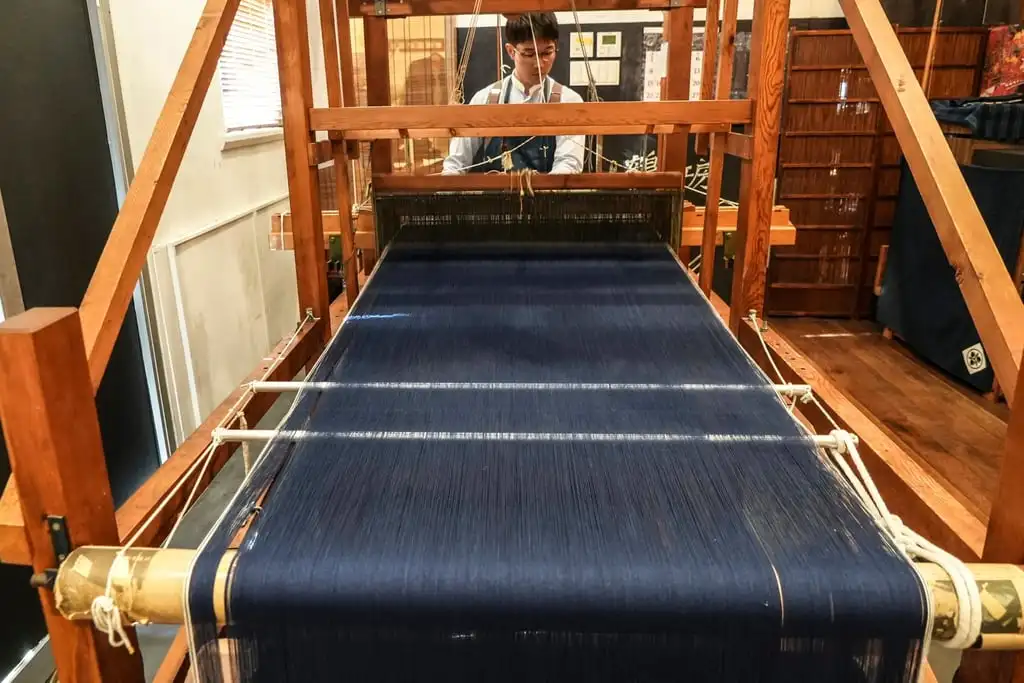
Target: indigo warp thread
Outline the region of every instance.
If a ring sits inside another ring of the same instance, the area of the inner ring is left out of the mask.
[[[202,681],[723,681],[892,683],[916,679],[926,625],[925,591],[919,577],[824,460],[664,245],[403,246],[389,251],[310,379],[333,385],[301,393],[281,429],[345,434],[336,438],[271,442],[195,561],[187,595],[195,667]],[[216,625],[212,600],[215,571],[224,550],[247,522],[227,594],[228,625]]]

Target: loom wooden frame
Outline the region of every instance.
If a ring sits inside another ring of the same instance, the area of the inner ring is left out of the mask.
[[[671,151],[685,132],[709,132],[714,182],[720,182],[723,153],[739,154],[742,160],[741,198],[737,230],[738,256],[731,308],[716,302],[741,344],[763,363],[765,352],[746,313],[763,311],[778,140],[789,0],[756,0],[754,13],[749,100],[726,101],[732,70],[738,0],[710,3],[715,11],[722,8],[716,101],[535,106],[469,113],[445,107],[389,109],[387,19],[417,14],[470,13],[475,0],[410,0],[386,3],[384,16],[367,0],[319,0],[328,77],[328,109],[313,108],[305,0],[274,0],[299,309],[314,315],[269,366],[256,367],[251,378],[291,379],[320,355],[347,300],[328,302],[323,253],[323,221],[315,173],[317,163],[333,160],[338,168],[339,207],[350,205],[345,161],[354,154],[353,139],[373,139],[371,158],[375,175],[390,173],[389,139],[438,130],[485,133],[490,129],[603,132],[631,132],[636,128],[667,133],[662,171],[683,172],[686,152]],[[0,324],[0,410],[14,474],[0,499],[0,559],[44,570],[55,564],[42,515],[65,515],[73,543],[119,544],[155,513],[158,523],[145,531],[141,543],[159,544],[184,504],[182,490],[196,483],[195,463],[212,442],[211,430],[222,421],[236,425],[243,415],[252,423],[268,409],[272,396],[248,394],[243,383],[116,513],[102,461],[93,401],[198,114],[240,0],[208,0],[80,310],[35,309]],[[949,257],[958,270],[967,301],[1006,393],[1014,397],[1024,340],[1024,312],[965,185],[878,0],[840,0]],[[1024,473],[1024,408],[1012,410],[1003,477],[988,530],[876,428],[873,422],[777,334],[767,334],[767,349],[791,380],[811,384],[827,410],[861,436],[866,458],[892,510],[964,559],[1024,563],[1024,500],[1015,489]],[[39,589],[63,683],[142,680],[138,657],[108,647],[89,626],[66,628],[54,616],[48,588]],[[694,10],[706,0],[575,0],[579,9],[666,9],[671,65],[665,91],[680,100],[688,90],[688,62]],[[365,28],[370,107],[355,108],[349,26],[340,16],[362,17]],[[568,0],[484,0],[484,12],[570,9]],[[188,659],[179,636],[156,680],[180,680]],[[346,260],[358,249],[350,214],[339,215]],[[220,445],[197,488],[200,492],[231,453]],[[717,211],[705,211],[703,247],[715,244]],[[823,429],[826,415],[804,407],[803,418]],[[732,122],[747,126],[742,138],[726,132]],[[316,130],[333,128],[329,141],[316,141]],[[710,292],[709,258],[700,285]],[[347,285],[348,298],[359,292],[355,277]],[[75,494],[86,480],[90,497]]]

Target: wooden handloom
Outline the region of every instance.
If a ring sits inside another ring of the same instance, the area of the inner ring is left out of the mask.
[[[686,134],[698,133],[711,152],[711,172],[701,242],[704,253],[711,253],[719,236],[719,199],[724,155],[736,152],[742,159],[740,202],[736,218],[737,259],[730,307],[712,297],[741,344],[766,368],[771,355],[787,381],[810,384],[825,410],[812,403],[799,407],[803,418],[820,431],[829,429],[830,417],[860,437],[863,455],[890,507],[910,525],[966,562],[1024,564],[1024,500],[1015,489],[1024,478],[1024,408],[1013,404],[1000,489],[987,528],[879,430],[873,422],[776,333],[766,331],[764,348],[749,312],[760,318],[764,307],[789,10],[789,0],[755,1],[748,100],[727,100],[739,0],[576,0],[577,9],[664,9],[669,39],[668,102],[388,108],[388,20],[412,15],[471,13],[474,0],[319,0],[327,70],[328,108],[314,108],[305,0],[274,0],[290,203],[290,238],[295,254],[299,306],[306,319],[275,351],[275,361],[261,365],[118,510],[113,508],[94,399],[240,0],[208,0],[80,309],[33,309],[0,324],[0,413],[13,471],[0,502],[0,561],[32,566],[61,682],[144,681],[140,654],[110,646],[88,621],[67,619],[55,603],[53,578],[75,548],[102,558],[101,546],[119,546],[135,535],[139,553],[161,544],[182,509],[190,489],[203,490],[234,449],[211,439],[214,428],[255,422],[270,408],[274,395],[251,391],[250,379],[290,380],[319,356],[339,316],[360,288],[355,268],[346,268],[346,296],[332,305],[327,296],[322,215],[316,173],[318,163],[334,160],[339,207],[352,206],[347,160],[357,155],[357,140],[372,140],[372,168],[379,184],[412,189],[424,179],[390,177],[390,139],[456,135],[655,132],[664,135],[663,171],[680,178],[686,164]],[[1024,308],[878,0],[840,0],[853,33],[934,222],[1002,386],[1015,399],[1024,345]],[[706,4],[712,13],[723,10],[722,26],[709,21],[702,92],[720,98],[687,102],[693,10]],[[369,107],[355,107],[348,17],[361,17],[365,27]],[[483,12],[571,9],[568,0],[483,0]],[[651,180],[639,174],[594,174],[557,182],[623,189]],[[347,263],[364,247],[348,211],[332,216]],[[188,663],[184,638],[179,634],[156,680],[181,681]],[[451,191],[472,189],[479,177],[431,179]],[[706,259],[698,281],[710,293],[712,259]],[[990,567],[1012,581],[1019,569]],[[747,127],[742,138],[727,132],[734,123]],[[210,448],[213,454],[208,467],[198,466]],[[717,89],[711,83],[717,48]],[[328,131],[328,141],[316,141],[316,131]]]

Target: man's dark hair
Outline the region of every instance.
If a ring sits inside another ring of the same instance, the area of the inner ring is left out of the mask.
[[[537,40],[547,39],[557,42],[559,38],[559,28],[557,19],[554,13],[548,12],[546,13],[533,13],[523,14],[508,20],[505,27],[505,33],[506,41],[514,45],[532,42],[535,36]]]

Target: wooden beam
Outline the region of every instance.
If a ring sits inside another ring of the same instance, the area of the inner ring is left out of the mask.
[[[207,0],[206,4],[120,210],[83,299],[80,313],[94,392],[98,389],[138,281],[197,118],[207,92],[240,0]]]
[[[665,94],[666,99],[672,101],[688,101],[690,92],[690,69],[692,53],[693,7],[684,7],[666,12],[666,36],[668,43],[668,49]],[[664,157],[659,170],[685,172],[687,165],[689,126],[682,126],[666,138],[664,146]]]
[[[199,468],[194,467],[212,443],[212,431],[223,423],[228,428],[238,428],[238,414],[244,414],[248,424],[253,425],[263,417],[272,405],[276,396],[269,394],[250,394],[245,391],[248,383],[255,380],[292,381],[315,355],[320,344],[319,327],[330,327],[326,322],[307,322],[298,331],[291,345],[286,345],[292,335],[281,341],[251,373],[242,384],[223,401],[155,473],[148,478],[117,511],[117,525],[121,540],[129,539],[146,526],[136,544],[142,546],[154,546],[162,543],[181,512],[184,503],[200,474]],[[201,493],[237,448],[237,444],[223,444],[218,446],[196,493]],[[155,512],[156,518],[147,525],[147,521]]]
[[[340,236],[343,274],[346,297],[353,302],[359,291],[357,255],[355,244],[355,227],[351,210],[337,212]],[[336,175],[336,191],[337,207],[342,208],[352,207],[351,184],[346,150],[343,143],[334,143],[334,156]]]
[[[659,173],[594,173],[572,174],[537,174],[531,180],[533,190],[546,190],[651,189],[678,190],[682,188],[683,175],[680,171]],[[513,176],[498,174],[470,174],[459,176],[429,175],[394,175],[386,174],[373,176],[373,188],[376,193],[406,192],[473,191],[495,190],[520,191]]]
[[[392,111],[391,98],[389,43],[386,18],[366,15],[363,20],[364,28],[364,46],[367,98],[367,108],[378,113]],[[366,138],[371,140],[371,172],[375,174],[392,173],[392,148],[390,142],[382,138]],[[343,118],[334,120],[344,126],[349,124],[351,115],[357,108],[351,107],[343,111]],[[366,122],[368,126],[359,126],[365,128],[374,128],[375,117],[371,116]],[[316,127],[316,112],[313,111],[314,127]],[[349,139],[357,139],[350,135],[344,135]],[[410,126],[395,126],[398,128]]]
[[[706,296],[711,293],[714,274],[716,247],[719,241],[719,219],[721,190],[724,173],[724,157],[728,133],[717,133],[711,139],[710,152],[711,156],[710,161],[701,243],[701,263],[699,277],[699,286]]]
[[[721,0],[707,0],[703,49],[703,56],[701,80],[701,100],[715,99],[715,69],[718,57],[718,41],[720,6]],[[708,134],[698,134],[695,139],[695,153],[699,156],[708,156],[710,148],[710,142]]]
[[[744,160],[752,160],[753,152],[753,140],[750,135],[733,132],[726,133],[725,144],[725,153],[731,156],[737,157]]]
[[[609,135],[633,135],[650,134],[659,136],[659,150],[664,136],[689,128],[690,133],[711,133],[720,132],[728,128],[728,124],[670,124],[666,125],[620,124],[612,126],[592,126],[576,123],[568,123],[566,128],[559,129],[541,128],[539,134],[535,125],[524,126],[520,125],[489,128],[431,128],[409,129],[392,128],[388,129],[367,129],[347,130],[344,136],[347,140],[362,141],[410,139],[423,139],[464,135],[482,137],[532,135],[560,135],[564,129],[565,134],[600,136]],[[504,107],[525,105],[494,105]],[[549,106],[549,105],[534,104],[529,106]],[[564,103],[550,106],[567,106]],[[412,107],[400,107],[407,110]]]
[[[328,103],[330,107],[339,107],[343,105],[341,74],[338,46],[338,35],[334,15],[334,0],[319,0],[319,16],[325,66],[325,75]]]
[[[347,10],[347,0],[334,0],[337,23],[337,42],[340,60],[342,92],[342,105],[346,107],[358,106],[355,92],[354,59],[351,37],[351,22]],[[350,141],[347,145],[349,159],[356,160],[360,158],[360,151],[358,142]]]
[[[177,632],[153,679],[153,683],[185,683],[188,679],[190,664],[187,629],[182,626]]]
[[[962,292],[996,375],[1008,398],[1014,396],[1024,344],[1024,306],[938,124],[903,50],[878,0],[840,0],[853,34],[950,263],[954,269]]]
[[[706,101],[616,102],[539,104],[512,104],[468,106],[452,105],[432,105],[389,107],[367,107],[315,109],[310,113],[313,130],[340,130],[348,139],[372,139],[382,134],[392,137],[427,137],[439,134],[479,136],[488,133],[505,131],[507,135],[556,133],[561,134],[592,133],[623,134],[673,132],[686,125],[749,123],[752,119],[752,106],[749,100]]]
[[[720,48],[715,93],[715,98],[719,100],[727,100],[731,97],[734,68],[738,15],[739,0],[725,0],[722,18],[722,26],[719,38]]]
[[[842,427],[860,438],[859,451],[888,506],[910,526],[930,540],[967,563],[979,561],[985,541],[985,525],[968,510],[896,443],[883,432],[863,407],[842,393],[820,369],[793,347],[782,335],[770,329],[763,333],[768,348],[786,381],[810,385],[827,414],[813,404],[799,404],[798,410],[816,430],[824,434],[834,428],[829,415]],[[742,320],[738,329],[738,340],[760,366],[774,379],[774,373],[755,330],[749,320]],[[724,319],[730,310],[718,296],[712,295],[712,302]]]
[[[0,499],[0,563],[22,565],[30,565],[32,561],[31,551],[29,547],[27,533],[21,508],[20,498],[14,478],[9,477]]]
[[[412,16],[473,14],[476,0],[388,0],[385,15],[396,18]],[[706,6],[707,0],[576,0],[575,5],[578,11],[647,9],[652,10],[667,10],[677,7],[702,8]],[[567,0],[482,0],[480,12],[484,14],[518,14],[529,12],[571,10],[574,6]],[[343,0],[348,2],[350,16],[376,16],[376,6],[372,0]]]
[[[1020,490],[1024,481],[1024,401],[1017,400],[1010,413],[1002,465],[997,489],[991,510],[983,557],[985,561],[1016,562],[1019,557],[1024,565],[1024,496]],[[1017,399],[1024,398],[1024,383],[1017,381]]]
[[[76,309],[32,309],[0,324],[0,415],[14,479],[17,483],[35,573],[57,568],[62,558],[56,557],[48,516],[63,518],[71,546],[117,544],[119,539],[81,324]],[[39,595],[60,680],[87,683],[144,681],[142,659],[137,647],[133,655],[125,648],[114,648],[89,622],[75,623],[67,620],[56,610],[52,589],[39,588]]]
[[[682,211],[682,229],[681,246],[700,246],[703,229],[704,208],[689,205]],[[772,215],[771,242],[772,246],[793,246],[796,238],[796,229],[789,220],[789,210],[784,207],[776,207]],[[288,250],[293,248],[291,215],[287,212],[271,214],[270,248],[274,250]],[[357,229],[355,233],[355,248],[365,251],[376,251],[376,235],[371,213],[360,213],[357,219]],[[720,220],[717,243],[722,243],[722,234],[736,231],[737,212],[736,208],[722,208],[720,212]],[[325,243],[328,238],[341,235],[341,226],[337,210],[323,211],[323,220]],[[398,179],[405,179],[410,176],[392,176]]]
[[[299,305],[300,311],[310,311],[317,318],[326,322],[330,303],[328,296],[317,168],[308,164],[308,146],[316,142],[310,127],[309,112],[313,102],[307,22],[305,0],[277,0],[273,3],[278,66],[281,88],[285,154],[291,210],[295,221],[295,258]],[[325,323],[316,329],[324,343],[330,338],[329,326]]]
[[[753,138],[752,159],[742,161],[736,259],[732,290],[730,324],[734,331],[750,310],[755,310],[759,316],[763,313],[766,296],[771,214],[774,205],[775,187],[775,171],[778,150],[784,77],[784,65],[789,24],[789,0],[760,0],[755,4],[751,43],[749,97],[756,104],[752,122],[747,131]]]

